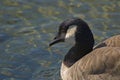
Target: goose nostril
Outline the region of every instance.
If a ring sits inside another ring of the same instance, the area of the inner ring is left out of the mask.
[[[54,39],[57,39],[57,37],[54,37]]]

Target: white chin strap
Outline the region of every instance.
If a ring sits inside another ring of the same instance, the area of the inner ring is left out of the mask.
[[[76,26],[72,26],[72,27],[68,29],[66,34],[65,39],[69,39],[68,38],[76,36],[75,35],[75,34],[77,27]]]
[[[73,26],[69,27],[69,29],[67,31],[65,38],[65,42],[68,43],[68,44],[73,46],[75,43],[75,34],[77,27],[76,26]]]

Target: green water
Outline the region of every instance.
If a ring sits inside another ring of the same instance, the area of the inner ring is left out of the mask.
[[[104,39],[117,34],[120,34],[120,1],[118,0],[0,0],[0,80],[58,80],[60,79],[59,72],[60,64],[63,57],[69,48],[70,44],[58,44],[51,48],[48,47],[49,42],[51,41],[56,34],[56,30],[57,30],[60,23],[64,20],[71,17],[79,17],[85,20],[89,25],[94,35],[96,42],[96,43]]]

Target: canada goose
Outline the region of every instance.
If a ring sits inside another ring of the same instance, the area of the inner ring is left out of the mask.
[[[59,27],[59,30],[57,35],[54,39],[50,44],[50,46],[51,46],[57,43],[61,42],[65,42],[67,39],[69,42],[69,38],[72,37],[74,41],[72,47],[65,56],[63,62],[62,60],[61,71],[61,76],[63,80],[120,80],[120,35],[117,35],[107,39],[99,44],[97,46],[93,47],[94,43],[94,40],[93,35],[89,27],[86,22],[85,23],[82,19],[76,18],[71,18],[73,19],[68,19],[61,23]]]

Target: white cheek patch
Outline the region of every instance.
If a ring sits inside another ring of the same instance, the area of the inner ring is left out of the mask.
[[[65,38],[65,40],[68,44],[73,45],[75,44],[75,34],[77,27],[75,26],[71,26],[67,31]]]
[[[75,35],[75,33],[77,28],[78,27],[74,26],[73,27],[68,29],[65,37],[66,39],[72,37],[76,36]]]

